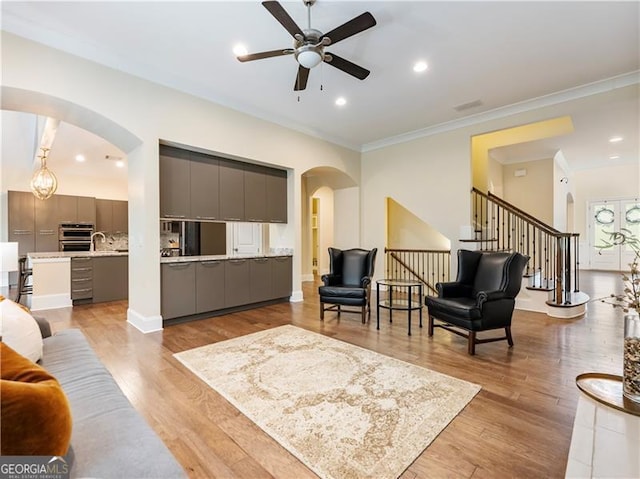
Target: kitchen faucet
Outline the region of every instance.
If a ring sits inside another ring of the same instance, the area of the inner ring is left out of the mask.
[[[102,237],[101,241],[103,244],[106,240],[104,233],[98,231],[93,233],[92,234],[90,238],[90,252],[95,252],[94,239],[97,235]]]

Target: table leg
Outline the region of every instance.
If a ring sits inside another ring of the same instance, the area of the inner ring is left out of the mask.
[[[380,286],[378,282],[376,285],[376,293],[377,311],[377,315],[376,313],[377,319],[377,330],[381,329],[380,328],[380,320],[379,322],[380,316]]]
[[[419,297],[419,303],[420,307],[419,312],[419,327],[422,328],[422,311],[423,307],[422,303],[423,293],[423,288],[421,283],[419,286],[419,293],[418,291]]]
[[[392,323],[393,300],[393,286],[389,285],[388,287],[389,295],[389,309],[390,323]]]
[[[408,291],[408,309],[408,336],[411,336],[411,323],[412,303],[412,288],[413,287],[409,286],[407,287]]]

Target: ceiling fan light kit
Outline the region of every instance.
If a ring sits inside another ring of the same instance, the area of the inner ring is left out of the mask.
[[[325,34],[316,29],[311,28],[311,8],[317,0],[302,0],[307,8],[307,16],[308,22],[307,29],[301,30],[278,1],[265,1],[261,3],[283,27],[290,33],[294,40],[293,48],[268,51],[252,54],[238,55],[237,59],[243,62],[293,54],[299,66],[294,87],[295,92],[306,88],[309,70],[324,62],[356,78],[363,80],[369,75],[370,71],[336,55],[324,51],[325,47],[341,41],[376,25],[374,17],[368,12],[362,14]]]

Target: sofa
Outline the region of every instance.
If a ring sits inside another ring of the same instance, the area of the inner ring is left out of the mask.
[[[72,418],[72,430],[69,457],[71,477],[112,478],[186,478],[185,472],[159,437],[129,402],[109,372],[99,360],[81,331],[76,329],[63,330],[52,335],[49,324],[41,318],[36,318],[43,337],[43,353],[40,365],[58,380],[69,401]]]

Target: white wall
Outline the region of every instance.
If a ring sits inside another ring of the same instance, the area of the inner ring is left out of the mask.
[[[328,166],[345,173],[352,178],[359,178],[359,153],[200,99],[26,40],[2,31],[2,103],[4,109],[27,110],[58,118],[98,134],[128,154],[129,168],[129,231],[130,263],[129,320],[145,331],[160,327],[159,208],[158,143],[160,139],[197,147],[211,152],[291,169],[289,180],[289,222],[283,235],[291,241],[287,246],[294,248],[294,297],[301,298],[300,272],[301,268],[301,174],[315,167]],[[49,101],[17,105],[16,98],[26,90],[28,99],[35,91]],[[91,122],[94,117],[104,120],[97,126]],[[99,129],[110,124],[111,130]]]
[[[321,187],[314,193],[313,197],[319,199],[318,218],[318,274],[320,275],[329,273],[329,261],[328,248],[335,246],[334,231],[334,191],[328,187]]]
[[[334,191],[334,207],[333,211],[334,223],[334,247],[341,249],[347,249],[360,247],[360,187],[338,189]]]
[[[553,201],[553,221],[552,226],[558,230],[564,232],[571,232],[568,228],[568,224],[574,224],[575,218],[570,219],[567,217],[568,197],[575,197],[575,182],[569,169],[563,154],[560,150],[554,157],[553,164],[553,177],[552,181]]]

